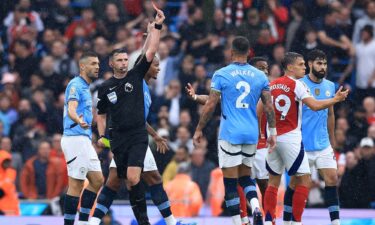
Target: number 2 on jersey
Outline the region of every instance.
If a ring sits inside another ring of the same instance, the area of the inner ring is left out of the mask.
[[[249,104],[247,103],[242,102],[250,92],[250,87],[249,83],[248,83],[244,81],[239,81],[236,85],[236,89],[241,91],[241,88],[244,87],[244,89],[241,95],[237,98],[236,103],[236,108],[249,108]]]
[[[274,103],[275,103],[275,107],[281,114],[280,120],[285,120],[286,117],[290,109],[291,105],[291,101],[289,97],[287,95],[282,94],[278,96],[277,96]],[[282,106],[280,103],[282,101],[284,102]],[[272,100],[273,102],[274,98],[272,95]]]

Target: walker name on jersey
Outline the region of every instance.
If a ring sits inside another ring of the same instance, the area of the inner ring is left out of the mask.
[[[234,76],[232,77],[236,76],[241,75],[254,77],[254,72],[253,72],[249,70],[235,70],[231,72],[230,71],[230,75]]]
[[[290,91],[290,87],[286,86],[288,85],[282,84],[274,84],[270,86],[270,89],[271,91],[275,89],[281,89],[286,92],[289,92]]]

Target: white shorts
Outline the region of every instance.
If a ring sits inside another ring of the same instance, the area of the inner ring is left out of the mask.
[[[335,155],[333,150],[331,146],[329,146],[325,149],[320,151],[310,151],[306,152],[308,159],[310,167],[316,166],[315,167],[318,169],[323,169],[328,168],[337,169],[337,164]]]
[[[218,152],[219,164],[220,168],[228,168],[238,166],[242,164],[246,165],[247,166],[252,168],[253,164],[256,148],[256,144],[253,145],[249,144],[240,144],[234,145],[224,140],[219,140],[218,143]]]
[[[158,170],[155,159],[151,150],[149,146],[148,146],[145,157],[144,162],[143,172],[153,171]],[[112,159],[110,164],[110,168],[116,168],[116,164],[114,160],[115,159]]]
[[[255,158],[253,164],[253,166],[251,172],[251,177],[254,179],[269,179],[268,172],[266,168],[266,159],[268,151],[268,148],[263,148],[261,149],[257,149],[256,151]]]
[[[277,142],[276,148],[270,153],[268,153],[266,161],[267,162],[266,167],[269,173],[273,175],[279,175],[283,174],[285,168],[290,176],[297,175],[310,174],[310,170],[306,153],[303,149],[301,143]]]
[[[63,136],[61,140],[61,145],[67,165],[68,175],[70,177],[81,180],[85,180],[88,172],[93,171],[101,172],[101,166],[96,152],[92,144],[90,139],[86,136]]]

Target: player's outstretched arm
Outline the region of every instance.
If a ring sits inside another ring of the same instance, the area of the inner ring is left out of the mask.
[[[320,110],[325,109],[337,103],[345,100],[348,95],[349,91],[349,90],[342,91],[343,87],[341,86],[334,97],[334,98],[322,100],[317,100],[313,97],[311,97],[305,98],[301,101],[305,104],[311,109],[315,111],[319,111]]]
[[[200,119],[193,138],[193,141],[195,145],[200,142],[200,138],[203,136],[202,131],[205,126],[212,116],[218,102],[219,102],[221,93],[217,91],[213,90],[211,90],[210,93],[208,100],[204,106],[203,111],[200,117]]]
[[[163,22],[165,19],[165,17],[163,11],[162,11],[156,7],[153,8],[155,9],[157,14],[156,14],[154,23],[154,27],[151,31],[149,35],[150,35],[150,41],[148,49],[146,51],[146,57],[148,62],[151,62],[153,59],[158,49],[160,39],[160,35]]]
[[[205,105],[208,100],[209,96],[207,95],[196,95],[195,91],[191,84],[189,82],[185,88],[185,90],[189,98],[190,98],[202,105]]]
[[[167,145],[167,140],[159,136],[157,133],[149,123],[146,123],[146,127],[148,132],[152,137],[154,140],[157,146],[157,151],[164,154],[168,149],[169,151],[168,143]]]
[[[83,119],[83,115],[78,116],[76,110],[78,106],[78,101],[72,100],[68,102],[68,115],[73,121],[84,129],[88,129],[89,128],[89,124],[86,123]]]
[[[140,54],[145,54],[150,44],[151,34],[151,32],[155,25],[153,22],[149,22],[151,23],[148,23],[146,36],[146,40],[145,41],[142,49],[142,53]]]
[[[274,109],[273,107],[271,94],[269,90],[263,90],[261,94],[261,98],[263,105],[263,112],[265,113],[267,120],[270,133],[269,139],[268,140],[269,146],[269,150],[272,151],[276,146],[276,138],[277,134],[276,129],[276,122]]]

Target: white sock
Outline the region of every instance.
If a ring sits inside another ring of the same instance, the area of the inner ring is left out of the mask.
[[[296,222],[294,221],[290,224],[295,225],[302,225],[302,222]]]
[[[77,221],[77,225],[88,225],[88,221]]]
[[[175,216],[171,215],[165,218],[164,219],[166,223],[166,225],[176,225],[177,221],[174,217]]]
[[[286,225],[291,225],[291,221],[283,221],[283,224]]]
[[[252,198],[250,201],[250,203],[252,212],[253,214],[256,208],[260,208],[259,202],[257,198]]]
[[[99,225],[101,221],[102,220],[96,217],[91,217],[89,221],[89,225]]]
[[[273,225],[271,221],[265,221],[264,225]]]
[[[242,224],[248,224],[250,222],[248,217],[246,216],[241,218]]]
[[[232,220],[234,225],[242,225],[242,223],[240,215],[234,215],[236,216],[232,216]]]
[[[340,220],[338,219],[336,219],[330,222],[332,223],[330,224],[335,225],[340,225]]]

